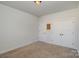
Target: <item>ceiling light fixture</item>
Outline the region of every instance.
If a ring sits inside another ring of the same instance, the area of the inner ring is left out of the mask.
[[[37,1],[39,0],[33,2],[35,3],[35,4],[39,6],[40,5],[42,1]]]

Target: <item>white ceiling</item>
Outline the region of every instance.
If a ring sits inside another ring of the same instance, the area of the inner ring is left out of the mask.
[[[0,1],[0,3],[4,4],[9,6],[20,10],[26,12],[33,14],[37,16],[41,16],[47,14],[58,12],[70,9],[77,8],[77,7],[79,3],[79,1],[74,2],[76,1],[42,1],[41,5],[38,7],[36,5],[34,2],[35,1]]]

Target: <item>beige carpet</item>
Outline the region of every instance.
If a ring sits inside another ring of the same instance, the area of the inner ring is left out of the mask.
[[[42,42],[36,42],[27,46],[22,47],[8,52],[0,55],[1,59],[2,57],[7,58],[54,58],[58,57],[58,58],[62,57],[65,58],[63,57],[67,58],[71,57],[72,58],[78,57],[77,54],[76,50],[74,49],[62,47],[63,46],[54,45]]]

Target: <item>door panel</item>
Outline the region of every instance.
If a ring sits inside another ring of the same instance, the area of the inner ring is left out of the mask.
[[[61,37],[63,45],[67,46],[68,47],[74,48],[74,41],[75,39],[74,38],[75,34],[74,36],[75,30],[75,25],[74,20],[70,20],[66,21],[63,21],[62,24],[62,33],[60,33],[64,35],[61,35]]]

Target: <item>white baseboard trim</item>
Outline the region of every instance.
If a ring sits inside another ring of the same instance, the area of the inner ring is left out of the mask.
[[[59,45],[60,46],[69,48],[76,49],[75,47],[69,47],[61,44],[57,42],[49,42],[51,41],[47,42],[49,41],[39,40],[40,41],[45,42],[51,44]]]

